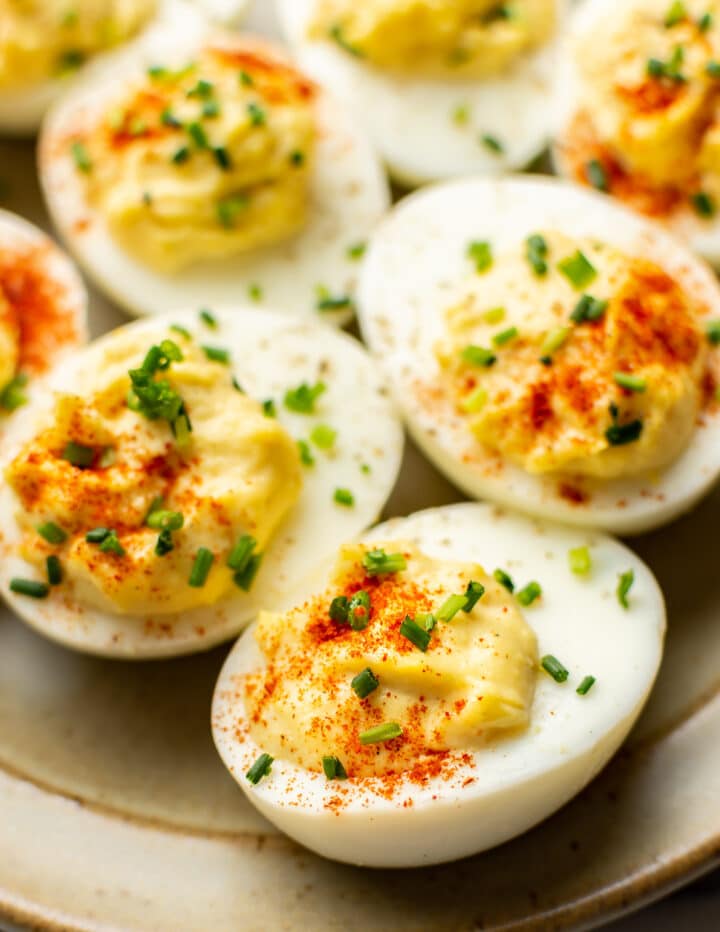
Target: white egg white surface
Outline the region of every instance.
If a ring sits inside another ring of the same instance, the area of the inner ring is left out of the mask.
[[[528,235],[541,230],[557,230],[571,237],[595,237],[632,256],[644,257],[660,266],[684,288],[712,318],[720,316],[720,289],[709,267],[663,229],[600,194],[548,178],[521,176],[507,179],[472,179],[455,181],[425,189],[402,201],[381,224],[365,258],[359,294],[359,313],[364,336],[385,369],[412,436],[438,468],[471,497],[487,499],[540,517],[626,534],[638,533],[669,521],[691,508],[712,486],[720,474],[720,412],[716,404],[705,409],[685,453],[660,473],[593,483],[591,496],[584,502],[567,500],[556,477],[533,475],[487,451],[474,437],[465,418],[450,401],[427,405],[427,390],[437,385],[442,375],[433,349],[444,328],[443,312],[454,302],[458,285],[472,272],[466,256],[468,242],[489,240],[496,256],[518,247]]]
[[[150,64],[186,64],[207,36],[189,28],[158,51],[157,45],[141,49],[97,73],[93,81],[77,85],[49,114],[42,133],[39,150],[40,178],[53,221],[81,265],[103,291],[130,313],[138,315],[160,313],[187,303],[231,303],[246,297],[251,286],[261,286],[263,303],[298,315],[317,316],[318,286],[324,286],[333,296],[353,294],[359,265],[348,254],[348,248],[366,239],[389,206],[389,188],[378,159],[352,115],[343,112],[325,90],[316,99],[317,141],[306,225],[300,233],[285,242],[221,260],[201,262],[178,272],[164,273],[153,270],[126,252],[112,236],[102,215],[88,203],[67,142],[74,129],[100,119],[124,83],[135,80]],[[348,321],[347,310],[323,314],[325,319],[339,325]]]
[[[37,570],[14,554],[20,537],[15,515],[19,503],[5,482],[0,489],[0,591],[18,616],[47,636],[77,650],[100,655],[133,659],[180,655],[204,650],[233,636],[266,605],[282,602],[324,555],[330,558],[343,541],[357,534],[377,519],[395,482],[402,454],[403,434],[376,366],[355,339],[316,323],[293,321],[283,314],[239,306],[213,311],[219,326],[211,330],[200,321],[196,309],[131,324],[135,333],[147,336],[148,346],[173,334],[166,329],[173,323],[186,327],[198,341],[231,350],[233,373],[250,397],[276,400],[278,418],[294,438],[306,439],[315,424],[324,423],[338,431],[333,454],[317,451],[315,466],[303,469],[303,484],[298,501],[272,537],[250,594],[239,590],[217,604],[176,615],[124,616],[73,603],[57,586],[44,601],[15,595],[7,588],[12,577],[37,578]],[[14,425],[3,448],[1,470],[46,421],[54,400],[54,391],[73,392],[84,374],[102,363],[104,348],[114,340],[112,332],[67,361],[50,376],[47,389]],[[284,392],[306,381],[311,384],[321,379],[327,387],[312,416],[291,413],[282,403]],[[334,490],[339,487],[351,489],[356,502],[351,508],[333,502]],[[361,464],[369,464],[371,472],[361,472]]]
[[[175,40],[179,40],[184,33],[206,31],[210,20],[221,22],[232,22],[238,19],[247,4],[246,0],[161,0],[158,12],[141,33],[119,47],[98,53],[85,65],[72,74],[50,80],[24,88],[18,87],[0,90],[0,133],[22,136],[34,134],[38,130],[44,115],[50,106],[70,88],[88,81],[93,82],[96,67],[110,60],[118,59],[144,47],[160,45],[172,48]]]
[[[354,58],[329,41],[308,40],[307,32],[315,7],[315,0],[275,0],[279,17],[288,40],[298,51],[300,61],[309,74],[336,93],[365,126],[392,175],[405,184],[414,185],[449,177],[471,174],[498,175],[527,166],[547,147],[556,119],[558,38],[518,60],[508,72],[482,80],[426,79],[393,75]],[[486,134],[497,138],[505,150],[499,155],[482,144],[481,137]],[[460,126],[452,117],[459,106],[467,109],[468,121]],[[559,3],[559,23],[565,18],[565,1]]]
[[[584,96],[583,78],[576,65],[574,45],[579,37],[593,34],[598,24],[615,14],[618,8],[615,0],[581,0],[576,5],[562,44],[558,64],[559,90],[557,117],[558,127],[552,150],[552,160],[557,173],[564,177],[572,178],[573,174],[564,154],[564,140],[568,126],[583,102]],[[720,217],[705,219],[700,217],[690,205],[684,202],[661,221],[672,233],[688,243],[690,248],[720,269]]]
[[[48,351],[43,363],[47,365],[39,372],[30,367],[26,367],[29,380],[24,390],[27,397],[32,397],[40,388],[41,382],[37,378],[43,376],[45,370],[65,358],[67,354],[87,341],[87,294],[83,283],[73,263],[45,233],[26,220],[8,211],[0,210],[0,261],[7,257],[10,265],[15,254],[21,257],[30,254],[34,255],[33,266],[40,266],[51,284],[52,291],[57,293],[56,308],[58,315],[68,320],[74,333],[74,338],[46,344]],[[8,421],[15,416],[0,411],[0,438],[4,434]],[[22,418],[25,408],[19,408],[16,412]],[[22,341],[22,320],[20,323]]]
[[[650,570],[628,549],[605,535],[535,521],[482,504],[458,504],[390,520],[363,537],[363,541],[407,539],[438,560],[478,561],[489,571],[501,566],[520,584],[532,579],[542,584],[542,599],[522,611],[539,640],[539,656],[554,654],[571,673],[562,685],[539,671],[529,728],[522,734],[496,742],[472,754],[475,761],[422,786],[405,780],[390,799],[373,789],[374,778],[328,781],[322,773],[309,772],[290,762],[276,759],[269,775],[253,787],[244,775],[263,750],[251,739],[235,737],[244,717],[241,678],[264,662],[251,628],[241,637],[222,669],[213,701],[213,732],[216,745],[227,767],[260,813],[298,842],[329,858],[375,867],[411,867],[452,860],[487,849],[529,829],[564,804],[592,779],[622,743],[646,700],[661,661],[665,624],[663,597]],[[568,549],[589,545],[594,567],[588,577],[573,576],[568,566]],[[635,577],[628,610],[621,607],[616,596],[618,574],[632,569]],[[576,694],[577,685],[589,674],[596,676],[596,683],[586,696]]]

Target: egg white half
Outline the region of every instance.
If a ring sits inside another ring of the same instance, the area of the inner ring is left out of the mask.
[[[410,186],[450,177],[471,174],[498,175],[527,166],[546,148],[556,122],[558,38],[517,61],[509,72],[483,80],[447,80],[398,76],[371,66],[342,51],[329,41],[308,40],[307,33],[317,0],[275,0],[279,18],[289,42],[298,50],[300,62],[310,75],[334,91],[365,126],[393,177]],[[497,154],[481,143],[482,135],[494,136],[502,143],[503,153]],[[452,118],[458,107],[467,108],[468,120],[460,125]],[[561,26],[565,16],[565,3],[561,1],[558,17]]]
[[[153,46],[158,42],[165,43],[171,48],[174,40],[189,31],[207,31],[210,20],[221,23],[235,22],[245,10],[249,0],[162,0],[158,12],[141,33],[121,46],[95,55],[87,64],[71,75],[42,82],[31,86],[0,90],[0,133],[18,136],[32,135],[37,131],[44,115],[50,106],[70,88],[78,84],[94,80],[94,70],[100,64],[108,60],[122,57],[148,45]]]
[[[617,3],[613,0],[580,0],[573,12],[567,33],[561,47],[558,68],[560,92],[557,113],[558,126],[551,152],[554,168],[560,176],[568,178],[574,177],[564,153],[567,130],[577,111],[582,106],[585,95],[583,78],[575,63],[574,46],[579,37],[593,34],[598,23],[617,12]],[[688,244],[690,248],[720,269],[720,216],[706,219],[699,217],[687,200],[661,221],[670,231]]]
[[[83,283],[73,263],[47,235],[28,221],[8,211],[0,210],[0,253],[12,256],[15,252],[22,256],[29,249],[35,251],[35,263],[40,265],[57,295],[57,311],[70,322],[75,333],[75,339],[59,342],[54,346],[50,346],[46,361],[48,369],[59,362],[87,340],[87,311],[88,297]],[[41,389],[43,372],[26,370],[29,380],[24,392],[30,399]],[[0,438],[4,435],[9,421],[17,416],[22,419],[26,408],[22,407],[12,413],[0,412]]]
[[[130,313],[140,315],[159,313],[190,303],[233,303],[246,297],[252,285],[262,288],[262,303],[301,316],[317,316],[318,286],[325,286],[333,296],[353,294],[359,266],[348,254],[348,248],[366,239],[389,206],[389,191],[383,171],[367,139],[357,127],[354,115],[343,112],[324,90],[316,99],[317,141],[306,227],[297,235],[284,243],[220,260],[199,263],[178,272],[164,274],[142,264],[122,248],[112,236],[101,213],[88,204],[67,140],[73,129],[99,119],[118,93],[119,86],[140,76],[151,63],[186,64],[207,37],[189,27],[159,49],[157,44],[140,49],[96,73],[93,81],[76,85],[51,112],[44,125],[39,148],[40,178],[53,221],[81,266],[103,291]],[[348,321],[348,310],[323,314],[323,319],[339,325]]]
[[[508,462],[501,462],[475,439],[464,416],[450,403],[428,405],[426,388],[437,384],[442,375],[433,348],[444,329],[443,312],[453,303],[458,285],[471,273],[466,254],[469,241],[490,240],[496,256],[518,247],[530,233],[553,229],[572,237],[595,237],[632,256],[643,257],[659,265],[685,289],[711,317],[720,317],[720,288],[709,267],[659,227],[603,196],[553,179],[527,176],[501,180],[469,179],[433,186],[402,201],[380,226],[366,257],[359,292],[359,315],[364,336],[388,375],[398,404],[417,443],[438,468],[471,497],[492,500],[537,516],[630,535],[664,524],[691,508],[712,486],[720,474],[720,411],[716,404],[704,410],[685,453],[660,473],[594,483],[592,494],[586,502],[571,501],[560,491],[558,478],[533,475]]]
[[[577,794],[601,769],[624,740],[649,694],[661,659],[666,619],[662,595],[651,572],[630,550],[605,535],[537,522],[482,504],[458,504],[390,520],[363,537],[363,541],[402,539],[415,543],[421,551],[440,560],[477,561],[489,572],[501,566],[520,584],[535,579],[542,585],[542,599],[522,611],[539,639],[539,655],[554,654],[571,673],[563,685],[539,672],[528,731],[473,752],[474,762],[422,785],[405,780],[390,800],[373,789],[373,778],[332,781],[284,760],[274,760],[270,775],[253,787],[244,775],[263,750],[251,739],[236,737],[245,717],[241,678],[265,663],[250,629],[242,636],[224,664],[215,692],[212,714],[214,740],[224,762],[259,812],[297,841],[327,858],[375,867],[414,867],[451,860],[485,850],[529,829]],[[575,576],[569,571],[567,551],[577,546],[590,546],[594,568],[588,578]],[[617,576],[631,569],[636,576],[627,610],[616,599]],[[589,694],[579,697],[575,688],[587,674],[597,678]]]
[[[59,586],[43,601],[15,595],[8,588],[11,577],[37,578],[37,570],[13,553],[21,537],[15,517],[19,501],[4,482],[0,488],[0,591],[16,613],[43,634],[72,648],[100,655],[132,659],[171,656],[201,651],[235,635],[264,605],[282,602],[287,592],[295,589],[320,558],[330,557],[341,543],[376,521],[395,483],[403,448],[402,430],[377,367],[355,339],[316,323],[289,320],[284,314],[240,306],[212,311],[218,322],[218,329],[207,329],[194,309],[130,324],[134,332],[147,337],[148,346],[169,335],[167,327],[174,322],[187,328],[198,341],[231,350],[232,370],[248,395],[262,400],[275,398],[278,418],[293,437],[306,440],[315,423],[327,424],[338,432],[333,454],[316,451],[316,464],[303,470],[303,485],[299,499],[266,548],[262,566],[249,594],[238,590],[217,604],[173,616],[128,617],[73,603]],[[1,470],[46,421],[52,409],[55,391],[73,392],[77,374],[102,364],[104,348],[114,340],[112,332],[64,362],[51,376],[42,396],[13,424],[2,452]],[[314,416],[293,414],[281,402],[285,391],[305,381],[312,384],[320,379],[327,385]],[[349,488],[356,501],[352,508],[333,502],[335,488]],[[369,473],[361,470],[362,463],[370,466]]]

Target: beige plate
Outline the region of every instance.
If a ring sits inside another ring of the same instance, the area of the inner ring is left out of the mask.
[[[692,517],[634,543],[657,574],[668,598],[670,625],[666,658],[651,703],[626,749],[580,797],[530,834],[480,857],[436,868],[401,872],[359,870],[322,861],[279,836],[251,810],[215,755],[209,729],[210,698],[226,649],[190,659],[135,665],[96,660],[72,654],[41,639],[7,613],[0,615],[0,912],[6,919],[44,929],[217,932],[288,929],[433,930],[587,927],[667,891],[720,860],[720,627],[717,616],[717,541],[720,524],[720,494],[714,495]],[[458,499],[457,493],[411,450],[388,513],[398,514]],[[11,193],[2,204],[43,225],[29,145],[0,145],[0,172]],[[95,334],[122,322],[122,317],[94,296],[93,321]]]

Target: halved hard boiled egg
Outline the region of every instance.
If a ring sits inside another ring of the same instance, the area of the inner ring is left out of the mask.
[[[186,32],[207,30],[209,20],[234,21],[246,7],[246,0],[199,0],[195,3],[184,0],[75,0],[71,3],[61,0],[33,0],[27,3],[12,3],[3,12],[3,30],[0,36],[0,133],[24,135],[36,132],[48,107],[72,85],[80,80],[91,80],[92,67],[103,58],[125,54],[129,49],[158,42],[169,42]]]
[[[716,266],[720,265],[720,226],[716,215],[720,202],[720,124],[717,105],[720,100],[720,12],[715,4],[697,0],[674,4],[664,0],[631,0],[619,6],[611,0],[583,0],[574,12],[561,59],[560,125],[554,147],[554,161],[561,175],[607,192],[641,213],[656,218]]]
[[[87,296],[80,278],[71,262],[45,234],[27,221],[7,211],[0,211],[0,437],[4,436],[10,415],[23,407],[38,389],[38,383],[50,368],[87,340],[86,328]]]
[[[105,292],[133,314],[160,313],[186,303],[234,303],[239,298],[340,324],[348,319],[353,307],[353,292],[365,241],[389,203],[387,184],[375,155],[353,117],[339,109],[328,94],[299,72],[279,49],[259,39],[237,34],[199,34],[190,29],[163,46],[144,47],[96,73],[94,80],[74,87],[48,116],[41,139],[39,159],[42,184],[54,222],[83,267]]]
[[[624,740],[650,692],[662,655],[665,619],[662,595],[650,571],[630,550],[604,535],[534,521],[482,504],[459,504],[388,521],[343,550],[335,571],[325,568],[288,614],[264,614],[238,641],[221,672],[213,702],[213,734],[220,756],[253,805],[282,831],[319,854],[344,862],[375,867],[414,867],[447,861],[483,851],[527,830],[568,801],[596,775]]]
[[[395,481],[402,450],[402,431],[376,366],[356,341],[316,322],[296,322],[281,314],[240,305],[226,310],[190,310],[122,327],[64,361],[6,437],[2,458],[0,590],[18,615],[47,636],[80,651],[125,658],[169,656],[203,650],[236,634],[264,604],[282,602],[321,557],[377,519]]]
[[[471,496],[495,501],[541,517],[631,534],[662,524],[692,507],[720,475],[720,411],[717,392],[720,333],[720,289],[710,269],[662,229],[604,197],[558,181],[529,177],[503,180],[464,180],[427,189],[400,203],[379,228],[364,264],[360,293],[361,326],[368,343],[384,367],[413,436],[436,466]]]
[[[478,0],[421,0],[377,0],[359,5],[348,0],[277,0],[277,9],[288,40],[298,51],[301,63],[311,75],[341,97],[366,128],[393,176],[405,184],[419,184],[452,176],[472,174],[496,175],[525,167],[543,151],[554,127],[558,41],[565,15],[565,3],[558,0],[525,0],[511,5]]]

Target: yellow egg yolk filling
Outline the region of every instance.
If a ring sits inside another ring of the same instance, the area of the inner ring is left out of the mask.
[[[700,321],[701,308],[668,274],[648,260],[629,257],[597,241],[575,241],[556,233],[535,234],[513,252],[493,258],[490,244],[475,244],[471,249],[480,270],[469,279],[461,299],[446,312],[446,331],[436,348],[439,363],[460,411],[476,438],[486,447],[531,473],[613,478],[645,472],[668,465],[685,449],[692,435],[703,397],[708,346]]]
[[[456,752],[470,752],[501,736],[521,731],[528,726],[538,667],[536,638],[510,593],[475,564],[434,560],[406,542],[387,542],[373,548],[357,545],[342,548],[329,589],[284,615],[261,613],[255,635],[267,665],[245,678],[245,700],[251,735],[263,751],[317,772],[323,769],[323,756],[337,757],[350,777],[380,776],[418,768],[440,766]],[[402,570],[375,573],[378,554],[401,559]]]
[[[2,0],[0,7],[0,90],[19,88],[72,73],[89,57],[132,38],[154,17],[158,4],[157,0]]]
[[[199,262],[241,254],[284,241],[300,231],[306,222],[315,142],[314,85],[259,42],[217,41],[182,69],[153,65],[88,133],[74,134],[69,144],[90,203],[101,212],[118,242],[141,261],[166,272]]]
[[[264,416],[260,405],[236,389],[227,365],[209,360],[198,346],[172,332],[173,359],[160,356],[162,367],[154,371],[148,363],[158,346],[148,351],[147,339],[130,333],[110,339],[97,370],[79,378],[78,394],[60,394],[56,399],[51,423],[24,447],[6,469],[5,478],[18,497],[18,521],[24,532],[20,554],[44,572],[48,555],[60,559],[64,588],[69,587],[78,603],[128,615],[173,614],[216,602],[237,586],[248,590],[271,535],[296,501],[302,483],[297,445],[276,420]],[[235,549],[241,540],[242,560]]]
[[[511,4],[489,0],[370,0],[362,4],[347,0],[319,0],[310,31],[312,37],[332,40],[348,54],[382,68],[411,74],[468,77],[485,77],[503,72],[519,57],[548,40],[554,30],[557,12],[556,0],[520,0]]]

